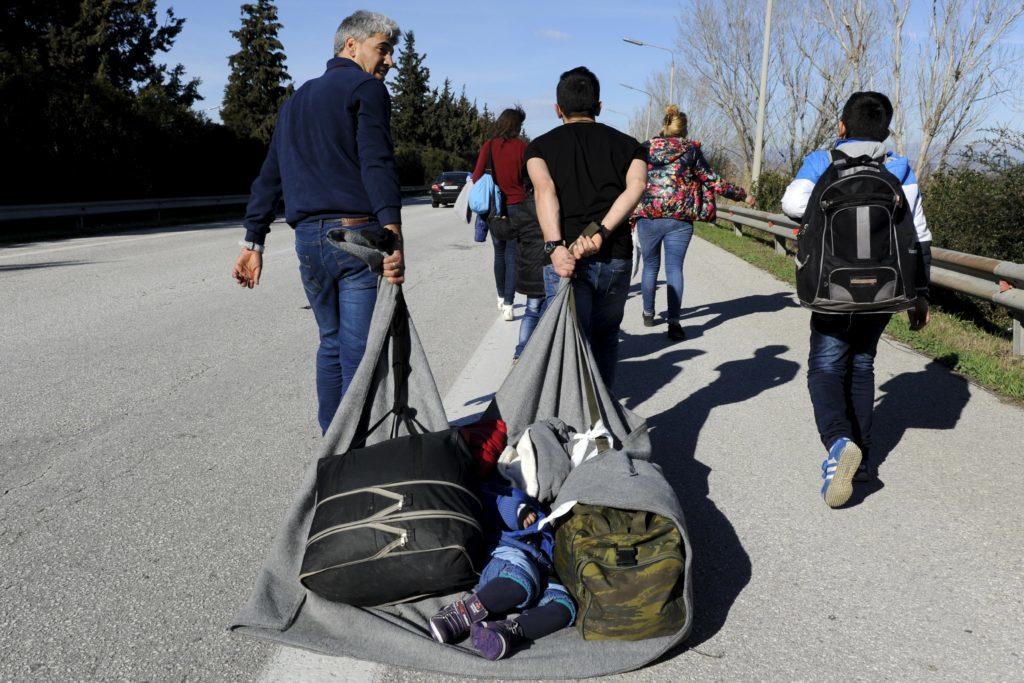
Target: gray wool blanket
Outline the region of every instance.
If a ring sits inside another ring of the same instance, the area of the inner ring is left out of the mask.
[[[692,625],[691,550],[678,499],[656,465],[649,462],[650,444],[645,421],[620,405],[600,380],[592,357],[576,325],[571,287],[564,286],[538,326],[523,356],[500,388],[485,414],[506,420],[510,438],[517,438],[532,422],[556,416],[577,430],[586,430],[600,416],[615,439],[611,449],[575,468],[561,485],[554,506],[565,500],[655,512],[675,521],[686,542],[686,625],[672,636],[638,641],[583,641],[574,628],[563,629],[498,662],[487,661],[466,645],[444,647],[430,639],[428,618],[458,595],[440,596],[385,608],[360,608],[331,602],[307,591],[297,580],[315,505],[316,459],[413,432],[441,431],[449,425],[424,352],[398,288],[381,281],[365,355],[316,456],[306,465],[306,473],[258,574],[254,590],[230,626],[235,632],[309,650],[439,673],[506,679],[582,678],[633,670],[652,662],[686,638]]]

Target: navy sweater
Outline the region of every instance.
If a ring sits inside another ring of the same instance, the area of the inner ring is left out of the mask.
[[[326,73],[302,85],[281,108],[266,160],[252,187],[245,220],[246,240],[262,244],[274,218],[276,205],[283,195],[286,221],[293,227],[304,219],[372,215],[383,225],[400,223],[401,198],[390,130],[391,102],[385,85],[348,59],[336,57],[328,61]]]

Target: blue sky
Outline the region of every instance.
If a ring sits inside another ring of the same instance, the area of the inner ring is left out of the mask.
[[[678,31],[679,0],[586,0],[525,0],[510,2],[432,0],[380,1],[354,4],[322,0],[278,0],[288,69],[297,85],[320,74],[331,53],[334,31],[343,17],[361,7],[383,12],[396,20],[404,30],[414,30],[418,52],[426,52],[432,83],[438,85],[448,76],[458,86],[465,85],[469,97],[498,111],[517,102],[527,111],[526,132],[535,137],[558,124],[552,109],[558,73],[584,63],[600,77],[605,111],[601,121],[626,131],[628,114],[646,105],[646,96],[620,87],[619,82],[641,87],[650,72],[668,66],[667,52],[623,43],[624,35],[672,48]],[[227,56],[238,49],[229,32],[240,24],[240,0],[159,0],[160,9],[171,7],[188,21],[167,61],[184,64],[189,75],[202,78],[201,94],[206,98],[198,107],[212,109],[207,113],[216,119],[228,73]],[[917,2],[907,29],[926,33],[925,3]],[[1006,101],[992,108],[993,119],[1005,122],[1012,114]],[[1024,46],[1024,21],[1005,42]],[[1018,116],[1022,105],[1020,93],[1013,91]]]
[[[668,52],[625,44],[620,38],[632,36],[670,47],[676,33],[677,0],[646,0],[642,3],[602,0],[576,2],[527,0],[518,2],[378,1],[354,4],[314,0],[279,0],[277,4],[283,27],[280,36],[287,55],[287,67],[297,85],[320,74],[331,52],[334,32],[342,17],[361,7],[382,12],[397,20],[402,29],[415,31],[417,51],[426,53],[432,84],[441,84],[446,76],[459,86],[465,83],[469,97],[498,111],[517,102],[527,111],[526,130],[532,136],[540,135],[558,123],[553,111],[555,85],[560,72],[584,63],[601,78],[605,123],[626,130],[627,117],[606,110],[611,109],[630,114],[634,108],[646,105],[646,96],[619,87],[619,81],[642,87],[649,71],[668,65]],[[239,25],[241,2],[218,0],[160,0],[160,8],[173,7],[177,15],[188,20],[167,62],[184,64],[189,75],[202,78],[200,108],[216,108],[220,103],[228,73],[227,56],[237,50],[237,43],[228,33]]]

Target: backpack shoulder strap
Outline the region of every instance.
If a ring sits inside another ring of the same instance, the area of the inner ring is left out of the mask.
[[[488,158],[487,165],[485,169],[485,173],[489,173],[494,181],[497,182],[496,176],[494,171],[493,154],[493,147],[494,139],[492,139],[487,141],[488,151]]]

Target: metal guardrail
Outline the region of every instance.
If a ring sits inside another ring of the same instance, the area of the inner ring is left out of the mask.
[[[243,205],[247,203],[249,195],[217,196],[126,200],[98,202],[20,205],[0,206],[0,221],[31,220],[45,218],[66,217],[82,219],[86,216],[105,215],[145,211],[158,211],[173,209]],[[405,186],[401,188],[402,194],[413,194],[427,190],[430,186]]]
[[[941,248],[932,247],[931,284],[990,302],[1006,308],[1014,321],[1012,346],[1014,355],[1024,355],[1024,264],[989,258]],[[774,235],[776,252],[786,255],[791,253],[790,243],[795,243],[798,224],[784,215],[765,212],[743,206],[720,204],[718,208],[718,220],[732,222],[735,233],[740,233],[738,224]]]

